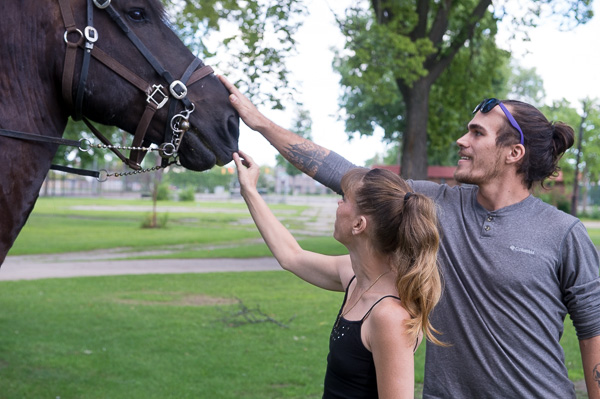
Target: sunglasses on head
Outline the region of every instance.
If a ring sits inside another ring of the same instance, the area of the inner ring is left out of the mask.
[[[501,101],[495,98],[491,98],[489,99],[485,99],[474,109],[473,113],[474,115],[477,111],[481,111],[483,113],[487,113],[492,110],[495,106],[499,105],[502,110],[506,116],[510,123],[520,134],[520,144],[524,146],[524,136],[522,131],[520,127],[514,118],[507,109]]]

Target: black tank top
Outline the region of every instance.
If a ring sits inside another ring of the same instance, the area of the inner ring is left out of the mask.
[[[385,298],[391,297],[399,300],[397,296],[388,295],[381,298],[371,306],[361,320],[355,321],[348,321],[340,315],[347,300],[349,287],[355,277],[355,275],[350,281],[346,289],[345,297],[330,335],[328,360],[324,384],[323,399],[341,398],[339,399],[360,398],[369,399],[378,397],[376,374],[375,366],[372,354],[364,345],[361,338],[361,329],[363,322],[377,304]]]

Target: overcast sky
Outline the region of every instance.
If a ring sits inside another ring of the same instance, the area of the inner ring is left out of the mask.
[[[317,143],[334,150],[356,164],[361,165],[376,154],[385,152],[386,148],[381,141],[381,134],[368,138],[355,138],[349,141],[342,122],[338,120],[339,76],[332,71],[332,46],[342,48],[344,39],[335,24],[330,6],[337,12],[341,12],[348,0],[309,0],[310,15],[297,35],[299,55],[290,61],[291,79],[300,90],[302,102],[311,115],[313,140]],[[595,98],[600,97],[600,55],[598,43],[600,36],[600,20],[598,15],[587,24],[569,32],[559,32],[555,25],[541,26],[530,32],[531,43],[511,42],[510,47],[505,46],[507,34],[502,25],[498,37],[499,46],[511,50],[515,59],[524,67],[534,67],[543,80],[548,103],[565,97],[574,105],[586,97]],[[253,156],[258,163],[264,165],[274,165],[276,152],[260,135],[243,126],[240,135],[240,148]],[[294,116],[291,112],[278,112],[260,109],[277,123],[287,128]],[[600,6],[596,0],[594,7],[596,15],[600,14]]]

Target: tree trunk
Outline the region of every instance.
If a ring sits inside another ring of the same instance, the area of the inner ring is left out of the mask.
[[[427,159],[427,131],[429,104],[429,95],[431,87],[431,82],[427,79],[420,79],[414,83],[412,87],[404,87],[402,92],[406,106],[406,128],[402,138],[401,176],[406,179],[411,179],[426,180],[428,176],[427,171],[428,166]]]

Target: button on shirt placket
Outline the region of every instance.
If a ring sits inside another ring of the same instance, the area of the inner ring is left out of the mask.
[[[487,237],[491,236],[493,228],[493,223],[495,219],[495,215],[491,214],[487,214],[482,227],[482,232],[481,230],[482,235]]]

